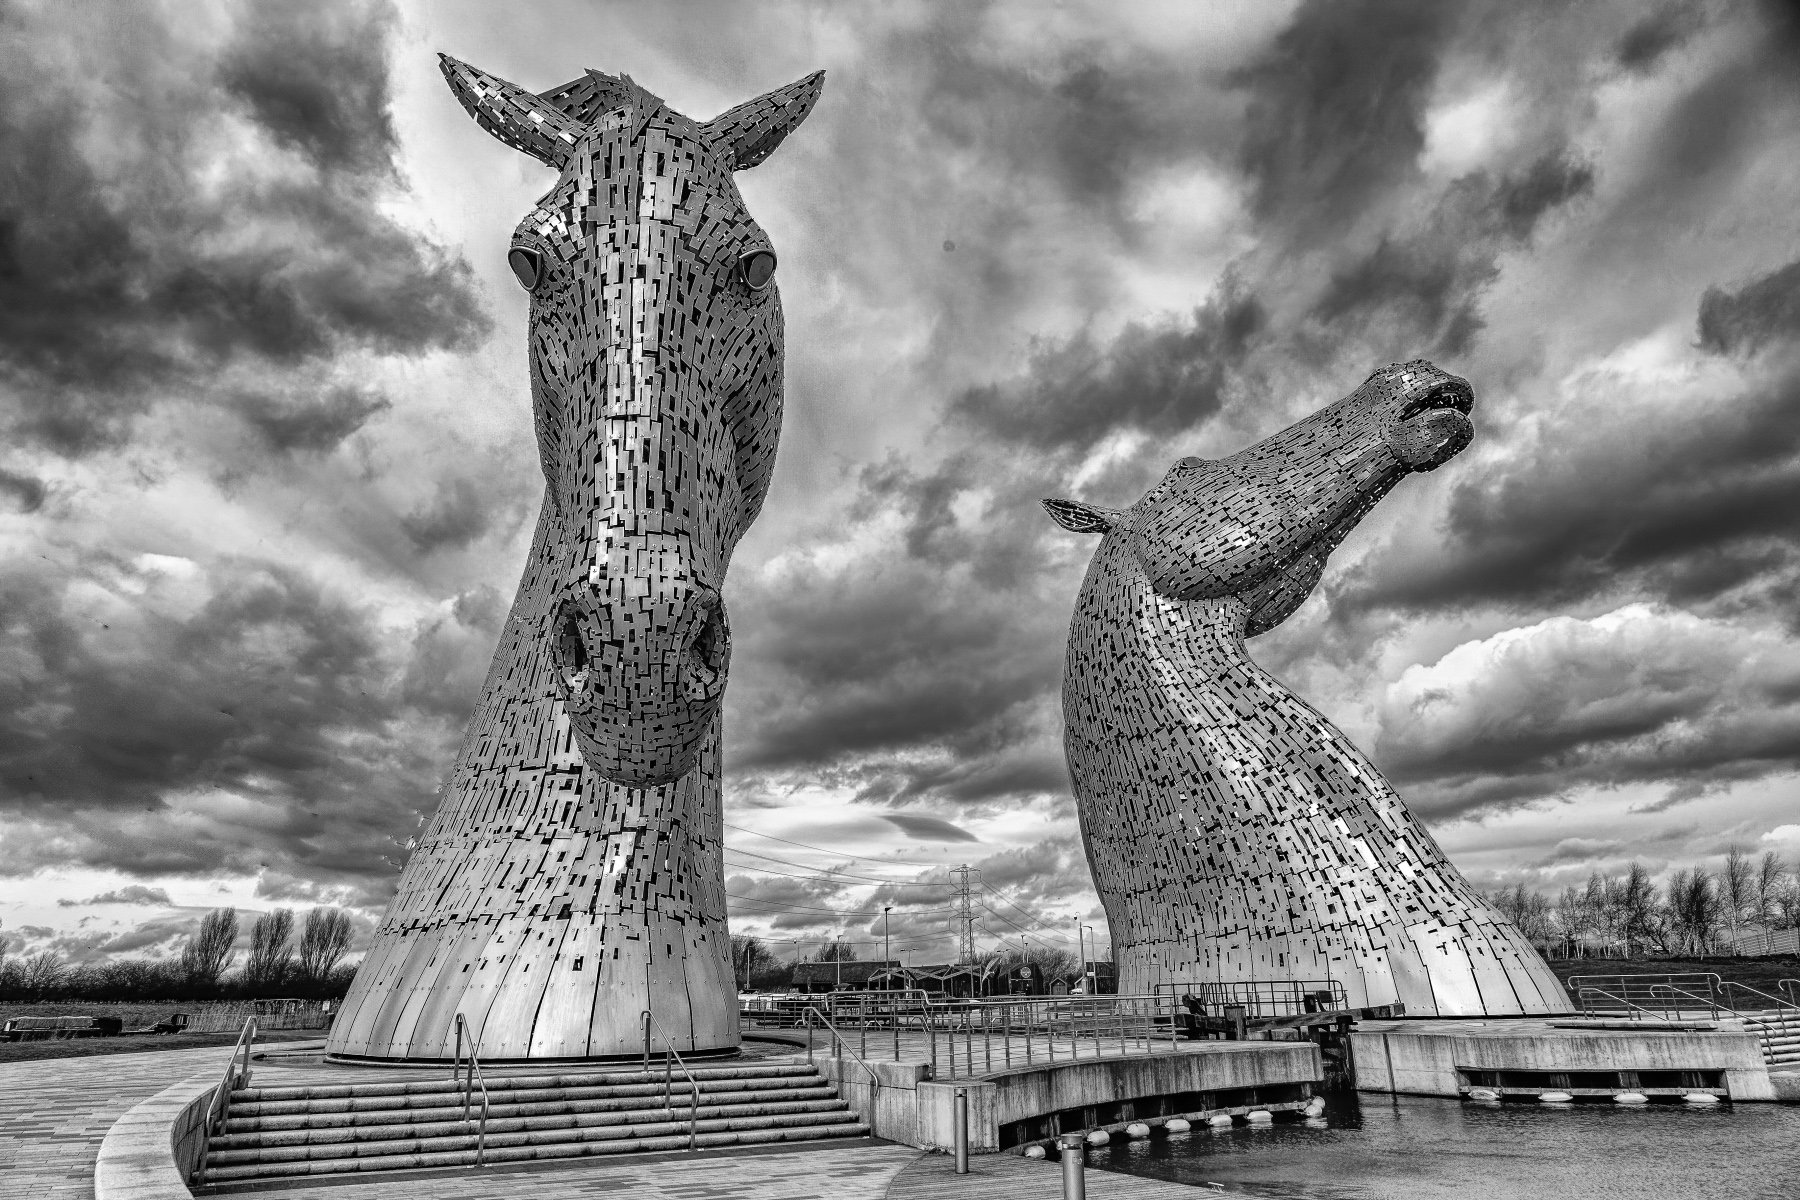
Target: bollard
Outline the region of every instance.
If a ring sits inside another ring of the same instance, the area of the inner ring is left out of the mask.
[[[1061,1160],[1062,1166],[1063,1200],[1086,1200],[1084,1170],[1084,1156],[1083,1135],[1078,1132],[1062,1136],[1061,1142]]]
[[[968,1155],[968,1097],[966,1088],[958,1087],[954,1094],[954,1108],[955,1174],[969,1174]]]

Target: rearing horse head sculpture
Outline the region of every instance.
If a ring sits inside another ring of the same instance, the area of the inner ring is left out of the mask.
[[[761,162],[806,118],[823,87],[822,71],[700,123],[687,118],[629,79],[594,72],[540,96],[445,55],[441,68],[462,104],[490,134],[559,171],[555,185],[519,223],[507,257],[530,298],[529,352],[536,431],[548,497],[564,530],[554,602],[543,630],[556,666],[554,681],[586,764],[605,780],[640,789],[670,783],[690,772],[714,727],[728,676],[730,636],[721,590],[732,552],[764,502],[773,469],[782,406],[782,319],[772,243],[745,209],[732,174]]]

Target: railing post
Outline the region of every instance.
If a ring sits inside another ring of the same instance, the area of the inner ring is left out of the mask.
[[[651,1012],[646,1008],[641,1014],[641,1021],[643,1028],[643,1071],[647,1074],[649,1070],[649,1060],[651,1040]]]
[[[969,1153],[968,1118],[968,1096],[966,1087],[957,1087],[954,1094],[954,1125],[955,1173],[960,1175],[969,1174],[968,1157]]]
[[[1083,1135],[1078,1132],[1063,1135],[1061,1139],[1062,1189],[1063,1200],[1086,1200],[1084,1169]]]

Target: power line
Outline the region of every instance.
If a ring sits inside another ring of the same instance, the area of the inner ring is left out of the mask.
[[[1003,890],[995,885],[987,884],[984,877],[983,882],[984,888],[1006,903],[1021,915],[1040,929],[1051,930],[1055,928],[1039,917],[1007,897]],[[980,868],[976,868],[977,873],[981,874]],[[1059,940],[1067,941],[1069,939],[1063,938]]]
[[[942,864],[912,862],[907,860],[872,858],[797,842],[726,823],[725,828],[829,855],[839,858],[846,858],[886,865],[929,867],[939,866]]]
[[[727,897],[742,902],[782,908],[786,911],[801,912],[816,912],[842,916],[882,916],[881,910],[866,911],[811,908],[806,906],[784,906],[777,902],[762,900],[758,898],[742,896],[727,892]],[[903,909],[904,914],[909,916],[930,915],[952,911],[951,909]]]
[[[724,847],[728,853],[743,855],[809,870],[833,874],[875,883],[906,886],[913,882],[896,880],[880,877],[873,877],[827,867],[823,868],[732,846]],[[946,882],[943,886],[950,886]]]
[[[833,876],[818,874],[801,875],[759,866],[727,862],[724,866],[730,871],[750,871],[799,879],[814,880],[835,884],[841,887],[864,886],[860,884],[852,884]],[[955,885],[925,883],[917,884],[894,881],[876,881],[890,886],[901,887],[950,887]]]

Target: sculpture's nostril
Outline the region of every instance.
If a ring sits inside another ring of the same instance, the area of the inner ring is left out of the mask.
[[[730,652],[730,637],[723,604],[716,596],[708,596],[705,616],[696,634],[686,649],[684,679],[689,698],[698,701],[711,700],[722,690]]]
[[[586,682],[586,675],[591,662],[583,635],[581,616],[573,606],[564,605],[556,622],[553,643],[556,661],[565,684],[573,691],[579,691]]]

